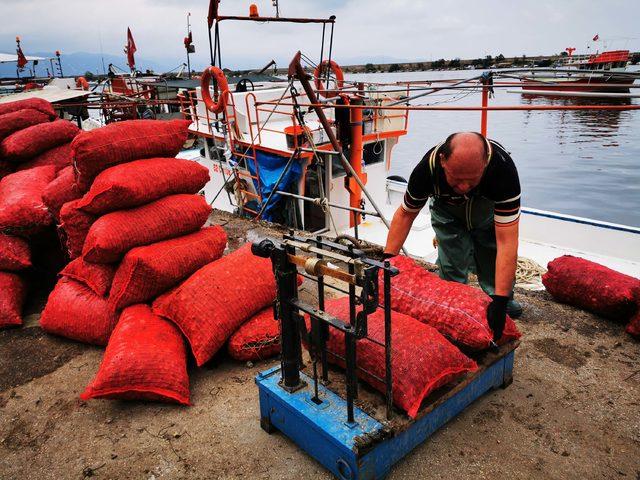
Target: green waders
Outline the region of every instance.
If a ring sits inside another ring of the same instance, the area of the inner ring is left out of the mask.
[[[493,295],[495,290],[495,265],[497,252],[494,221],[494,202],[482,197],[472,197],[461,205],[451,205],[436,197],[430,201],[431,222],[438,242],[438,264],[441,278],[467,284],[469,271],[475,271],[481,288],[489,295]]]

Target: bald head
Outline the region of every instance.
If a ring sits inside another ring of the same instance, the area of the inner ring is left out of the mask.
[[[441,149],[440,158],[440,162],[445,172],[447,182],[454,190],[457,194],[466,194],[480,183],[483,174],[487,164],[487,149],[485,139],[480,135],[473,132],[460,132],[449,137]]]

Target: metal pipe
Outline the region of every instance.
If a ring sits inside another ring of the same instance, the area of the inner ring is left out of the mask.
[[[435,92],[439,90],[439,88],[434,88],[429,91],[401,100],[395,102],[391,102],[388,106],[392,107],[403,103],[407,103],[418,98],[428,95]],[[470,81],[477,80],[482,77],[480,76],[474,77],[470,79],[466,79],[462,81],[452,84],[450,88],[454,87],[460,84],[469,82]]]
[[[384,304],[385,334],[385,370],[386,402],[386,413],[387,419],[391,419],[393,402],[392,369],[392,341],[391,318],[391,279],[389,270],[385,269],[383,274]],[[390,263],[385,260],[385,267],[389,267]]]
[[[393,106],[384,106],[369,105],[362,107],[355,107],[348,105],[342,105],[336,104],[328,105],[324,105],[317,103],[298,103],[296,106],[320,109],[327,107],[334,108],[363,108],[371,110],[426,111],[480,111],[484,110],[491,111],[515,111],[572,110],[636,110],[640,109],[640,105],[633,104],[625,105],[561,105],[557,106],[547,105],[515,106],[489,106],[485,107],[465,106],[421,105]],[[256,102],[257,105],[267,105],[294,106],[292,103],[278,103],[270,101]]]
[[[301,52],[299,51],[294,57],[289,67],[289,77],[297,76],[303,87],[309,99],[313,105],[319,120],[328,136],[335,151],[340,152],[339,158],[340,158],[343,166],[354,178],[372,205],[387,228],[390,228],[390,224],[384,216],[374,200],[346,158],[336,137],[330,126],[325,114],[321,107],[317,105],[317,97],[309,82],[307,75],[300,62]],[[402,251],[408,256],[406,249],[403,246]]]
[[[362,214],[374,216],[378,217],[378,212],[369,211],[362,209],[352,207],[348,207],[337,204],[330,202],[326,202],[326,205],[336,208],[350,211]],[[288,196],[307,201],[314,203],[318,203],[319,198],[312,198],[288,192],[282,191],[275,192],[282,195]]]

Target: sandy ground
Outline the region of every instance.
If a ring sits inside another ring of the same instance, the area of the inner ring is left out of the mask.
[[[0,331],[0,479],[74,479],[91,477],[108,479],[239,478],[280,479],[331,478],[327,471],[279,433],[269,435],[260,429],[255,375],[276,362],[263,362],[250,366],[232,360],[223,352],[202,368],[190,367],[192,407],[130,402],[79,400],[79,395],[96,373],[103,350],[46,335],[37,326],[37,311],[22,329]],[[496,479],[566,479],[619,478],[640,480],[640,344],[624,333],[623,327],[552,301],[546,293],[520,293],[525,315],[517,322],[524,335],[516,356],[513,385],[488,393],[394,467],[389,478]],[[230,219],[231,247],[270,231],[260,227],[252,230]]]

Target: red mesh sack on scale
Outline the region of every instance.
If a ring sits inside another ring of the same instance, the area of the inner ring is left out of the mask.
[[[86,260],[98,263],[111,263],[117,261],[132,248],[187,234],[199,229],[207,220],[212,209],[202,196],[196,195],[179,194],[166,197],[143,206],[131,209],[109,213],[101,217],[92,225],[86,238],[83,250],[83,254]]]
[[[61,276],[68,277],[89,287],[93,292],[102,297],[106,296],[111,286],[116,269],[116,265],[106,264],[98,264],[85,261],[82,257],[78,257],[67,265],[60,273]]]
[[[231,357],[239,361],[262,360],[278,355],[281,351],[280,336],[280,322],[274,318],[274,313],[273,306],[269,306],[244,323],[230,338],[228,344],[228,351]]]
[[[60,170],[55,179],[47,185],[42,196],[44,202],[52,216],[56,219],[60,219],[60,210],[64,204],[80,198],[82,195],[75,182],[75,176],[72,165]]]
[[[392,311],[391,328],[392,344],[392,379],[394,403],[414,419],[423,400],[433,391],[459,378],[466,373],[477,370],[477,364],[467,357],[448,341],[434,328],[406,315]],[[385,384],[374,377],[385,378],[385,348],[365,338],[356,342],[357,365],[366,371],[357,370],[358,376],[374,388],[382,392],[386,389]],[[334,355],[345,356],[345,342],[343,332],[330,327],[327,344],[328,360],[345,368],[344,361]],[[373,314],[368,316],[368,338],[384,344],[384,309],[379,309]],[[325,301],[325,311],[344,321],[349,320],[349,302],[347,297]]]
[[[79,132],[79,128],[74,123],[64,120],[60,120],[52,122],[44,123],[26,128],[15,133],[4,139],[0,144],[0,156],[6,160],[14,162],[23,162],[29,160],[42,153],[53,148],[70,142]]]
[[[60,229],[62,230],[63,242],[66,245],[70,258],[75,258],[81,255],[85,241],[91,227],[95,220],[95,217],[84,212],[77,208],[78,199],[64,204],[60,211]]]
[[[23,239],[19,237],[1,234],[0,235],[0,271],[16,271],[31,267],[30,250],[28,243]]]
[[[154,158],[135,161],[111,167],[100,173],[94,180],[90,189],[83,198],[79,206],[85,211],[96,215],[143,205],[166,196],[180,193],[191,194],[198,193],[209,180],[209,173],[207,168],[193,161],[174,158]]]
[[[72,157],[71,143],[65,143],[65,144],[52,148],[35,157],[31,160],[16,165],[16,171],[25,170],[41,166],[54,165],[57,172],[58,172],[67,167],[72,165],[73,155]]]
[[[226,246],[227,238],[225,231],[219,226],[212,226],[188,235],[132,249],[124,257],[115,275],[108,301],[118,310],[130,305],[150,300],[165,292],[186,278],[205,265],[221,257]]]
[[[640,288],[640,280],[618,272],[586,259],[566,255],[555,259],[548,264],[548,270],[542,277],[542,282],[549,293],[558,301],[579,307],[610,319],[621,321],[626,321],[636,312],[637,306],[634,297],[635,291]]]
[[[224,344],[237,329],[241,325],[253,315],[272,303],[275,298],[276,290],[275,281],[270,260],[254,256],[249,243],[234,252],[201,268],[179,286],[159,297],[153,304],[153,312],[172,320],[181,330],[189,342],[199,367],[207,362]]]
[[[50,116],[37,110],[28,109],[21,110],[5,114],[0,116],[0,141],[13,133],[31,126],[50,121]]]
[[[449,340],[464,348],[477,351],[489,348],[493,343],[493,335],[486,318],[487,307],[491,301],[490,297],[480,290],[464,284],[443,280],[436,275],[426,270],[409,257],[397,256],[391,259],[391,264],[400,270],[400,274],[392,278],[391,289],[391,309],[410,316],[435,328]],[[508,315],[502,337],[498,343],[502,344],[521,336],[513,320]],[[383,301],[382,275],[380,275],[380,301]]]
[[[24,282],[21,277],[13,273],[5,272],[0,272],[0,328],[12,326],[17,326],[22,324],[22,308],[26,295],[26,287]]]
[[[4,103],[0,103],[0,115],[4,115],[10,113],[26,109],[33,109],[44,113],[48,115],[50,119],[56,118],[56,114],[51,103],[43,99],[35,98],[27,99]]]
[[[51,224],[52,219],[42,199],[42,193],[55,176],[55,168],[50,165],[12,174],[0,180],[0,231],[28,234],[34,233]]]
[[[80,397],[84,400],[95,398],[173,402],[189,406],[189,379],[186,366],[186,350],[181,333],[172,323],[153,314],[147,305],[134,305],[124,310],[110,339],[98,372],[95,378]]]
[[[82,188],[88,189],[95,177],[102,171],[112,166],[140,159],[159,157],[173,157],[178,154],[186,140],[188,135],[187,129],[190,122],[183,120],[160,121],[156,120],[133,120],[114,123],[88,132],[84,132],[73,141],[74,161],[79,183]]]
[[[58,282],[50,295],[40,318],[40,327],[47,332],[78,341],[102,346],[106,345],[118,319],[118,315],[109,306],[106,299],[96,294],[88,287],[74,280],[63,277]]]

